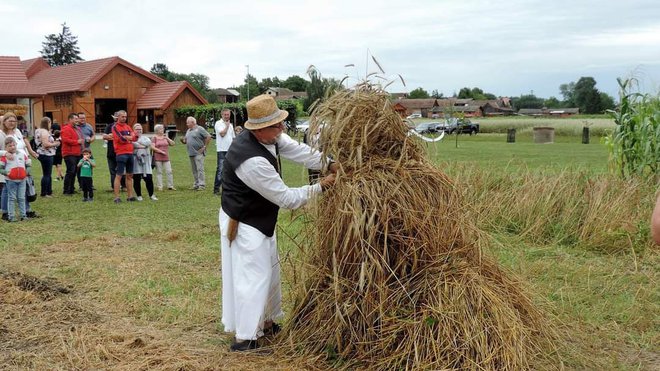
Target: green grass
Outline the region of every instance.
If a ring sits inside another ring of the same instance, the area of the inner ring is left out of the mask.
[[[54,182],[54,199],[40,199],[32,205],[43,218],[16,224],[0,223],[0,271],[17,271],[37,277],[51,277],[75,288],[75,295],[103,307],[120,311],[138,323],[151,325],[167,331],[174,340],[181,334],[205,334],[197,346],[225,353],[226,341],[208,341],[225,337],[219,332],[219,303],[220,293],[218,219],[220,198],[211,193],[216,160],[214,151],[206,158],[207,191],[197,192],[188,189],[192,184],[190,165],[183,145],[170,148],[177,191],[156,192],[160,201],[113,204],[102,142],[97,140],[93,147],[97,163],[93,181],[97,189],[94,203],[81,203],[82,195],[62,197],[62,182]],[[536,302],[545,307],[562,323],[571,340],[562,352],[568,369],[652,369],[657,366],[659,331],[658,258],[657,249],[641,249],[614,254],[584,249],[578,244],[539,243],[496,228],[488,232],[492,247],[489,251],[506,267],[524,278],[530,287]],[[607,173],[607,151],[596,139],[589,145],[580,144],[580,136],[557,135],[555,144],[535,145],[530,135],[522,131],[514,144],[507,144],[504,134],[461,135],[456,149],[453,137],[427,146],[430,159],[453,177],[461,180],[466,167],[486,173],[524,174],[529,172],[549,177],[567,172],[589,177]],[[280,215],[279,241],[285,280],[296,263],[296,244],[302,242],[303,211],[283,211]],[[284,179],[291,187],[306,184],[306,170],[283,160]],[[643,199],[651,199],[653,190],[644,189]],[[36,179],[40,179],[40,167],[37,161],[34,167]],[[634,222],[646,225],[646,218]],[[72,368],[67,364],[52,367]]]

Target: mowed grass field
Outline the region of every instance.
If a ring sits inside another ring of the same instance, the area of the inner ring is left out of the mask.
[[[232,354],[227,351],[232,337],[224,333],[220,321],[220,263],[217,219],[220,199],[211,193],[216,160],[214,151],[206,158],[207,190],[199,193],[188,189],[192,184],[189,161],[181,144],[171,148],[176,191],[156,192],[159,200],[113,205],[102,140],[93,146],[98,165],[94,177],[96,192],[94,203],[81,203],[82,195],[62,197],[62,182],[54,182],[55,198],[38,200],[32,206],[43,218],[24,223],[0,223],[0,369],[324,369],[330,366],[313,359],[291,360],[276,352],[268,356]],[[558,349],[565,364],[550,367],[560,369],[654,370],[660,367],[659,339],[658,252],[649,242],[648,220],[654,200],[654,186],[643,182],[627,186],[612,179],[611,184],[629,193],[632,205],[627,215],[611,214],[613,219],[632,219],[632,229],[611,228],[602,214],[603,240],[629,241],[617,248],[602,248],[598,234],[558,239],[553,235],[571,235],[572,219],[565,224],[556,221],[550,232],[536,233],[536,223],[557,204],[525,214],[531,225],[512,217],[506,220],[486,213],[489,195],[508,193],[502,187],[520,184],[516,194],[543,200],[544,182],[551,188],[600,182],[607,174],[607,151],[595,136],[589,145],[580,144],[580,136],[558,134],[554,144],[537,145],[522,128],[515,144],[507,144],[505,134],[490,133],[458,137],[458,148],[453,136],[427,146],[430,160],[449,173],[466,192],[466,207],[474,208],[489,241],[486,252],[495,256],[501,264],[526,282],[531,296],[553,319],[565,339]],[[305,225],[304,210],[281,212],[278,236],[283,268],[285,307],[288,278],[295,268],[297,245],[305,243],[300,232]],[[284,180],[291,186],[306,184],[306,170],[284,160]],[[533,188],[524,188],[530,178],[540,179]],[[40,166],[35,162],[35,177],[40,179]]]

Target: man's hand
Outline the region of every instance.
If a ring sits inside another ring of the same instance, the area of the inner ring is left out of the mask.
[[[336,174],[333,173],[321,179],[319,182],[323,191],[324,191],[333,186],[335,182],[336,178]]]
[[[79,139],[78,139],[77,143],[79,144],[83,144],[84,140],[81,138]]]
[[[336,162],[334,162],[329,165],[328,169],[332,174],[336,174],[337,172],[341,167],[340,163]]]

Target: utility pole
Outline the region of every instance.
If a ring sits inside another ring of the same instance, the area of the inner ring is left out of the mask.
[[[249,65],[246,65],[247,70],[246,87],[246,91],[247,101],[251,100],[250,99],[249,92],[250,84],[249,75],[250,77],[249,70]]]

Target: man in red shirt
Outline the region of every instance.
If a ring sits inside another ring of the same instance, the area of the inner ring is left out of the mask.
[[[78,125],[77,126],[78,120],[77,114],[73,113],[68,115],[68,120],[61,130],[61,147],[62,157],[66,166],[66,173],[64,178],[63,193],[65,195],[73,195],[77,170],[77,164],[82,157],[81,151],[84,144],[83,135]]]
[[[123,110],[117,111],[117,121],[112,129],[113,138],[112,143],[116,157],[116,175],[114,179],[114,193],[115,197],[114,202],[119,204],[121,201],[119,195],[121,184],[121,179],[124,174],[127,193],[127,201],[134,201],[138,200],[133,195],[133,142],[136,138],[131,126],[126,123],[127,119],[127,112]]]

